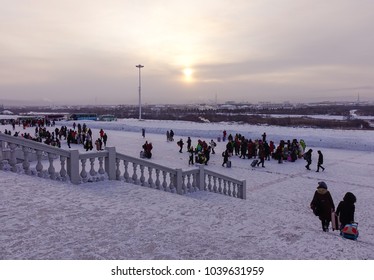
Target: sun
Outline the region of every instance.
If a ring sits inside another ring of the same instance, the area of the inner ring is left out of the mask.
[[[193,71],[191,68],[184,68],[183,70],[184,80],[188,82],[191,82],[192,81],[192,77]]]
[[[183,68],[183,72],[185,76],[186,77],[191,77],[193,72],[191,68],[185,68],[184,70]]]

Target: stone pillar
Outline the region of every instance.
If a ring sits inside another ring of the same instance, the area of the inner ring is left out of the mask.
[[[79,151],[77,150],[71,150],[70,153],[70,157],[68,157],[67,162],[67,172],[70,178],[70,181],[74,184],[80,184],[79,164]]]
[[[176,190],[177,194],[183,195],[181,194],[183,194],[182,185],[183,181],[182,183],[182,169],[176,169],[177,174],[176,175],[176,183],[175,181],[176,185]]]
[[[242,180],[242,188],[241,197],[242,199],[246,200],[246,180]]]
[[[105,170],[108,175],[109,180],[116,180],[116,151],[115,147],[108,147],[104,148],[108,151],[108,155],[105,159]]]
[[[197,180],[198,180],[197,184],[198,182],[198,189],[201,190],[205,190],[205,172],[204,167],[205,166],[201,165],[199,167],[199,174]]]

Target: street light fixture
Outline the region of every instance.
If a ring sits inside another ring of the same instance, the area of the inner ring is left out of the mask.
[[[139,120],[141,120],[141,68],[145,67],[144,66],[140,64],[135,66],[138,68],[139,68]]]

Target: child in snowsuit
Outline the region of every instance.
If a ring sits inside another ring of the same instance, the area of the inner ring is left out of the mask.
[[[317,215],[318,213],[319,218],[321,221],[323,231],[327,232],[328,230],[329,224],[331,220],[331,214],[332,210],[335,210],[335,208],[333,200],[330,193],[327,189],[327,186],[325,182],[319,182],[313,198],[310,204],[311,209],[316,209],[318,210],[314,213]]]
[[[342,202],[341,200],[337,208],[336,213],[339,217],[340,223],[341,223],[340,228],[340,230],[342,230],[346,224],[350,224],[354,222],[354,217],[355,207],[354,203],[356,202],[356,198],[354,194],[350,192],[347,192],[344,197]]]

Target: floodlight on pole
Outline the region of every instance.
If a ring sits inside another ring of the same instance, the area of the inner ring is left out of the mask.
[[[138,68],[139,68],[139,120],[141,120],[141,68],[145,67],[144,66],[140,64],[135,66]]]

